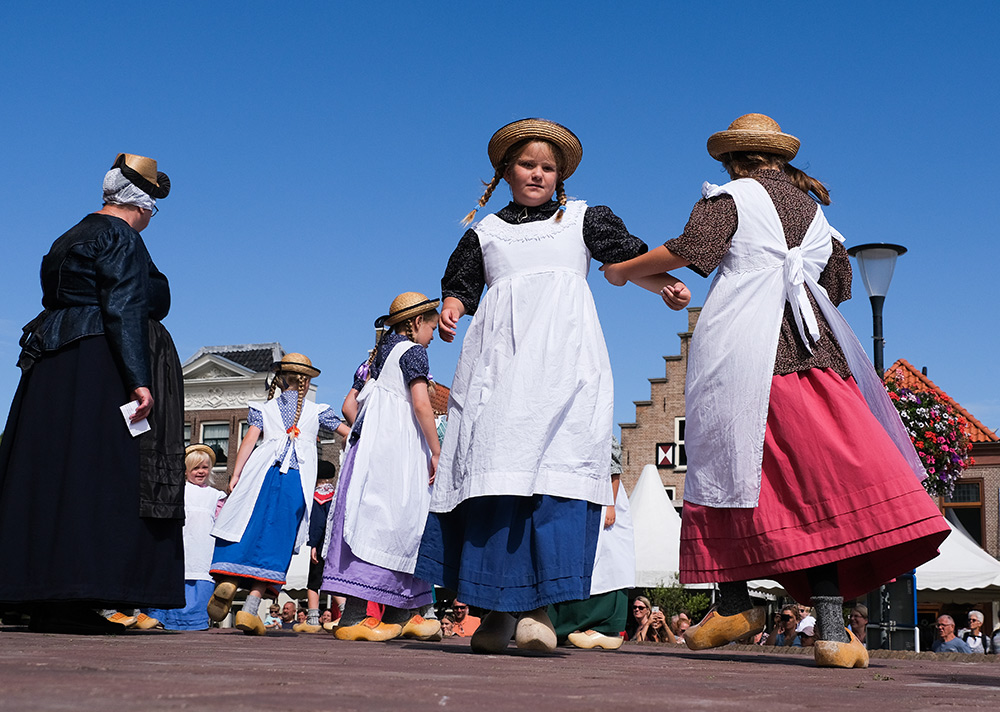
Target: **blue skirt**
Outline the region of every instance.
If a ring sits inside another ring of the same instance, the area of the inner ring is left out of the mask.
[[[217,538],[210,573],[217,578],[232,577],[251,580],[241,584],[248,589],[254,580],[265,582],[269,593],[276,597],[285,583],[288,569],[293,555],[299,526],[306,512],[299,471],[291,468],[283,475],[277,462],[267,472],[248,524],[239,543]]]
[[[146,609],[146,614],[160,621],[166,630],[186,631],[199,630],[206,630],[211,626],[207,612],[207,605],[215,587],[211,581],[199,580],[185,580],[185,607],[181,609]]]
[[[449,513],[430,513],[422,540],[414,575],[455,591],[459,599],[474,606],[496,611],[525,612],[554,603],[589,598],[603,507],[589,502],[546,495],[528,497],[510,496],[479,497],[465,500]]]

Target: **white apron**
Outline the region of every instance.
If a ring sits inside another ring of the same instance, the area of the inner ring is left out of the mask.
[[[725,193],[733,196],[738,212],[738,229],[713,281],[691,342],[686,385],[686,446],[688,463],[684,499],[698,505],[726,508],[750,508],[757,507],[770,388],[785,301],[791,303],[796,325],[806,346],[820,338],[818,323],[805,291],[807,285],[841,347],[853,375],[870,408],[921,480],[925,475],[899,416],[855,335],[817,281],[832,253],[831,236],[843,242],[843,237],[829,225],[819,207],[800,247],[788,249],[780,219],[768,192],[754,179],[738,179],[720,187],[705,183],[702,192],[706,199]]]
[[[202,487],[186,481],[184,494],[185,502],[185,520],[183,528],[185,575],[185,581],[196,580],[213,581],[210,572],[215,542],[211,534],[215,519],[219,500],[225,496],[223,492],[209,486]]]
[[[603,515],[600,521],[600,529],[592,578],[591,596],[617,590],[636,587],[636,562],[633,523],[631,517],[629,502],[624,485],[620,485],[615,506],[616,520],[611,526],[605,529]]]
[[[286,442],[291,441],[296,455],[305,505],[305,512],[296,535],[295,554],[308,537],[308,527],[317,474],[317,450],[316,445],[319,426],[319,412],[328,408],[327,404],[316,404],[307,400],[303,403],[298,425],[300,432],[298,438],[293,438],[286,432],[277,401],[271,400],[264,403],[250,403],[263,415],[263,439],[255,448],[244,467],[236,487],[226,501],[212,531],[212,536],[233,542],[239,542],[250,520],[267,472],[277,461]],[[292,447],[281,461],[281,472],[288,472]]]
[[[352,473],[346,494],[343,537],[353,553],[362,560],[393,571],[412,574],[428,513],[430,499],[429,470],[431,454],[413,410],[411,394],[399,364],[401,356],[417,344],[405,340],[392,348],[377,379],[370,379],[363,390],[365,394],[359,415],[364,418],[361,436],[355,445],[356,451]]]
[[[571,201],[560,223],[555,218],[513,226],[490,214],[474,227],[480,242],[488,288],[466,334],[450,395],[448,421],[430,511],[447,513],[465,499],[479,496],[547,494],[606,505],[613,503],[610,481],[610,448],[613,419],[613,385],[610,363],[593,298],[586,280],[591,257],[583,239],[584,201]]]

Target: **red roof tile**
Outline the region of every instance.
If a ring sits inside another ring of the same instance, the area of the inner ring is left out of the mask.
[[[447,413],[450,389],[442,384],[434,381],[434,389],[430,396],[433,412],[437,415],[446,415]]]
[[[1000,440],[996,433],[988,428],[977,419],[957,402],[949,396],[931,380],[904,359],[899,359],[886,371],[887,375],[894,372],[899,372],[901,385],[915,391],[933,392],[943,398],[957,410],[969,423],[970,442],[995,442]]]

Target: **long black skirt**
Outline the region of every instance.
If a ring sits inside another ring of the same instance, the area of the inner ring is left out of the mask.
[[[0,447],[0,601],[7,603],[82,602],[99,607],[183,607],[185,602],[183,556],[182,519],[141,516],[147,508],[141,508],[140,439],[163,437],[155,430],[133,439],[118,408],[132,398],[123,384],[104,335],[81,339],[37,361],[20,379]],[[182,424],[172,422],[182,411],[181,382],[167,389],[155,387],[163,382],[164,370],[175,371],[178,359],[166,330],[156,323],[152,357],[154,407],[162,427],[166,415],[170,432],[181,433]],[[168,449],[180,452],[177,464],[183,477],[183,442],[176,442]]]

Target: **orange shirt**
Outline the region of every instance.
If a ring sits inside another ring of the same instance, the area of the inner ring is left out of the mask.
[[[455,621],[453,624],[453,634],[458,637],[471,637],[473,633],[477,630],[481,622],[480,618],[467,614],[461,622]]]

